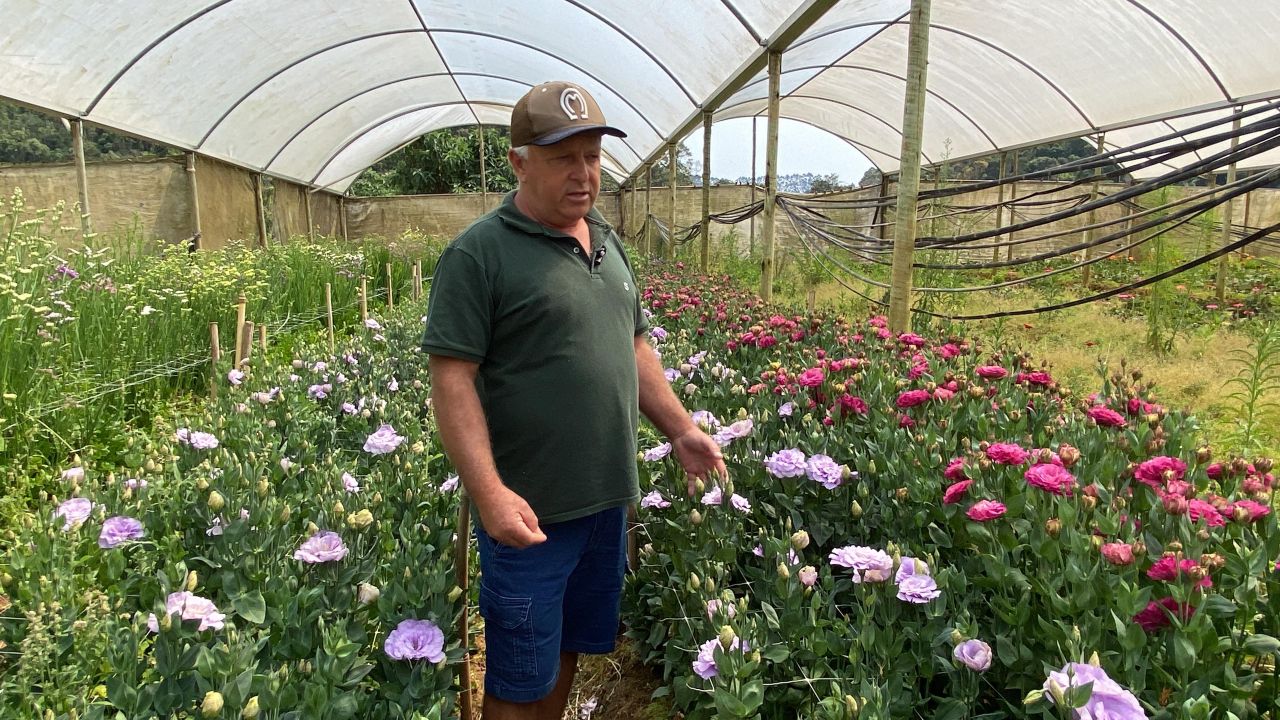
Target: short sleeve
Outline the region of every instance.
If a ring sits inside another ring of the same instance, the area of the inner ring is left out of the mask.
[[[492,335],[492,320],[493,310],[492,295],[483,266],[465,250],[450,245],[442,252],[432,279],[422,348],[427,354],[443,355],[482,364],[487,356]]]

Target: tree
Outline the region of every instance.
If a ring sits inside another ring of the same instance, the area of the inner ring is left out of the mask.
[[[480,192],[479,135],[475,127],[457,127],[438,130],[419,137],[402,149],[383,159],[360,175],[352,185],[350,191],[353,195],[370,196]],[[510,146],[509,131],[504,127],[484,127],[486,183],[488,192],[505,192],[515,188],[516,180],[507,160],[507,153]]]
[[[0,163],[31,164],[70,162],[73,158],[71,135],[62,119],[0,101]],[[105,160],[169,155],[176,151],[165,146],[91,127],[85,127],[85,155],[87,160]]]

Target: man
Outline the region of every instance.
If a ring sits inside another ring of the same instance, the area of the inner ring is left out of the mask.
[[[634,277],[618,237],[593,206],[599,191],[602,135],[626,136],[607,124],[595,100],[579,86],[553,81],[532,88],[513,108],[509,159],[520,186],[497,209],[479,218],[443,251],[433,278],[423,349],[429,354],[434,406],[443,444],[473,503],[481,568],[480,611],[486,622],[485,720],[562,718],[580,653],[612,652],[617,634],[626,545],[626,507],[639,498],[636,462],[638,410],[669,438],[689,481],[727,475],[718,445],[695,425],[670,388],[647,337],[648,328]]]

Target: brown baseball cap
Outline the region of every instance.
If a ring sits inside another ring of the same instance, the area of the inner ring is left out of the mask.
[[[625,132],[606,124],[604,116],[597,103],[587,91],[575,84],[561,81],[553,81],[534,86],[518,100],[513,110],[510,124],[511,146],[516,147],[527,145],[551,145],[579,132],[596,131],[619,137],[626,137]]]

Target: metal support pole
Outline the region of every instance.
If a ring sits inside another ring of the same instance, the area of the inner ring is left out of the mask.
[[[897,198],[889,318],[889,329],[896,333],[905,332],[909,327],[918,196],[928,56],[930,0],[912,0],[911,6],[906,89]]]
[[[1218,261],[1216,284],[1216,296],[1219,303],[1224,302],[1225,296],[1226,282],[1230,259],[1229,254],[1224,254]],[[1234,199],[1226,201],[1222,213],[1222,246],[1230,245],[1232,239],[1231,232],[1233,220]],[[1226,184],[1231,185],[1237,180],[1237,165],[1233,161],[1227,168]],[[1231,149],[1234,153],[1240,143],[1238,134],[1231,138]],[[1233,131],[1238,133],[1241,125],[1240,117],[1236,117],[1233,123]],[[1234,111],[1240,113],[1244,108],[1238,105]]]
[[[652,174],[652,164],[648,164],[646,168],[645,217],[644,254],[649,257],[652,257],[653,245],[653,232],[652,225],[649,221],[652,216],[652,199],[651,195],[653,175]]]
[[[1017,224],[1017,217],[1015,209],[1018,196],[1018,183],[1016,179],[1011,183],[1010,190],[1010,196],[1009,219],[1010,225]],[[1016,236],[1016,231],[1010,231],[1008,238],[1008,243],[1006,257],[1009,261],[1013,259],[1014,251],[1013,243]],[[1015,178],[1020,174],[1020,158],[1019,153],[1015,151],[1013,154],[1012,173]]]
[[[1094,254],[1094,249],[1091,244],[1095,237],[1096,229],[1088,229],[1085,234],[1086,246],[1084,252],[1084,261],[1092,258]],[[1094,169],[1092,173],[1094,178],[1089,195],[1090,202],[1096,201],[1100,195],[1099,188],[1101,169]],[[1092,265],[1086,265],[1082,270],[1082,284],[1087,289],[1091,283]],[[1097,154],[1101,156],[1105,151],[1105,133],[1099,133],[1096,140]],[[1096,221],[1097,217],[1096,210],[1092,210],[1087,213],[1086,225],[1092,226]]]
[[[339,196],[339,215],[342,237],[344,241],[349,241],[347,216],[345,204],[345,196]]]
[[[673,142],[668,145],[668,164],[670,205],[668,216],[668,239],[665,249],[665,257],[673,261],[675,257],[675,249],[677,206],[677,186],[678,182],[677,161],[677,144]]]
[[[89,201],[87,171],[85,163],[83,140],[83,125],[81,119],[74,119],[70,121],[73,150],[77,174],[82,234],[86,236],[92,233],[90,205]]]
[[[196,156],[195,152],[186,152],[186,169],[189,186],[189,201],[191,209],[192,237],[192,250],[198,250],[203,247],[199,198],[197,183]]]
[[[710,216],[711,155],[712,123],[713,116],[711,112],[704,113],[703,136],[702,200],[700,270],[703,274],[709,271],[709,238]]]
[[[638,184],[640,177],[639,171],[632,177],[630,192],[631,208],[630,222],[634,224],[634,228],[624,228],[630,236],[633,244],[638,248],[640,243],[640,230],[643,223],[640,222]]]
[[[781,52],[769,52],[768,63],[768,120],[766,132],[765,184],[764,203],[762,216],[763,234],[763,257],[761,263],[761,274],[760,297],[766,302],[771,302],[775,267],[775,230],[774,223],[776,207],[777,179],[777,157],[780,93]]]
[[[267,231],[264,198],[263,199],[262,175],[259,173],[254,173],[252,177],[255,196],[255,204],[259,242],[260,246],[264,248],[267,246]]]
[[[750,202],[753,206],[756,199],[757,135],[757,116],[753,114],[752,118],[751,163],[751,176],[749,184],[750,188]],[[749,243],[749,252],[750,256],[754,256],[755,252],[756,230],[756,220],[754,214],[750,220]]]
[[[488,200],[487,177],[487,165],[484,127],[481,125],[477,127],[479,140],[480,179],[482,198],[482,203],[484,212],[488,212],[489,208]]]
[[[315,226],[313,218],[312,201],[312,193],[304,187],[303,191],[305,204],[305,214],[308,230],[308,237],[311,242],[315,242],[316,239]]]
[[[873,222],[876,226],[877,237],[882,240],[886,239],[888,223],[888,203],[887,203],[889,184],[889,178],[887,174],[881,173],[881,180],[878,186],[878,195],[881,200],[873,214]]]
[[[1134,205],[1137,201],[1132,199],[1124,203],[1123,211],[1125,219],[1124,226],[1126,243],[1131,243],[1133,238],[1131,236],[1133,224],[1132,216],[1134,212]],[[1129,252],[1129,257],[1135,262],[1143,260],[1145,244],[1131,248]],[[1131,179],[1126,182],[1126,187],[1132,187],[1137,181],[1131,178]]]
[[[995,228],[998,229],[1003,226],[1003,218],[1005,191],[1004,182],[1006,175],[1006,170],[1008,151],[1000,153],[998,177],[998,196],[995,221]],[[997,235],[995,239],[997,246],[993,248],[992,262],[999,262],[1000,249],[998,244],[1004,235]]]

